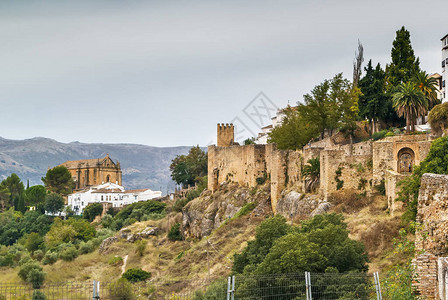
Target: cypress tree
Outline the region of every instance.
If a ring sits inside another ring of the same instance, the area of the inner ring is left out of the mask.
[[[409,31],[407,31],[404,26],[396,32],[396,37],[393,42],[393,46],[391,52],[391,56],[392,62],[386,68],[386,72],[389,85],[388,89],[393,89],[400,84],[404,82],[410,81],[415,74],[420,71],[419,62],[419,58],[416,58],[411,44]]]

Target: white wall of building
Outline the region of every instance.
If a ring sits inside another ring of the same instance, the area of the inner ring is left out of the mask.
[[[113,207],[122,207],[136,202],[149,200],[163,196],[161,191],[153,191],[149,189],[138,191],[133,191],[127,192],[123,187],[113,183],[105,183],[100,185],[90,187],[87,189],[68,195],[68,206],[78,215],[80,215],[86,206],[92,203],[101,203],[106,202],[111,203]]]

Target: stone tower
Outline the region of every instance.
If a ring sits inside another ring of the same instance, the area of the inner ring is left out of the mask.
[[[217,127],[217,146],[220,147],[228,147],[233,145],[234,143],[234,126],[232,123],[228,124],[229,123],[225,124],[224,123],[220,124],[218,122]]]

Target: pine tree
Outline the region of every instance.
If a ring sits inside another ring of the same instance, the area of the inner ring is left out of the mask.
[[[389,84],[388,89],[390,90],[395,88],[402,83],[409,81],[420,71],[419,62],[419,58],[415,57],[414,51],[411,45],[410,37],[410,33],[403,27],[396,32],[396,37],[393,42],[393,46],[391,52],[391,56],[392,60],[391,64],[387,65],[386,69],[387,79]]]

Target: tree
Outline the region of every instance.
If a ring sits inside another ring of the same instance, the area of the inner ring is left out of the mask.
[[[415,125],[417,117],[422,116],[427,112],[428,106],[428,102],[423,93],[413,82],[407,82],[401,84],[396,92],[392,95],[394,109],[397,111],[398,116],[404,116],[406,119],[406,131],[408,134],[410,130],[415,131]]]
[[[269,134],[268,142],[277,144],[278,148],[284,150],[288,149],[295,150],[300,149],[308,143],[312,138],[317,137],[319,133],[313,125],[306,121],[302,114],[303,106],[293,107],[288,106],[283,112],[285,116],[281,125],[274,128]]]
[[[361,91],[361,94],[359,98],[359,114],[362,119],[367,119],[371,122],[372,134],[376,132],[377,123],[380,121],[386,121],[386,116],[387,118],[389,107],[395,116],[395,112],[393,111],[390,98],[386,95],[386,76],[379,63],[374,69],[370,59],[365,69],[365,75],[359,82],[359,87]]]
[[[279,238],[287,234],[291,227],[286,223],[286,219],[280,215],[264,220],[256,229],[255,240],[248,241],[247,247],[239,255],[238,253],[234,255],[234,262],[232,270],[238,273],[249,272],[253,272],[256,267],[265,259],[275,241]]]
[[[44,241],[43,237],[39,234],[35,232],[31,232],[26,238],[25,243],[24,245],[27,250],[32,253],[37,250],[40,249]]]
[[[47,212],[54,214],[62,210],[64,206],[65,202],[62,196],[58,194],[54,193],[50,193],[52,194],[47,194],[45,198],[45,202],[44,207]]]
[[[299,104],[303,113],[304,120],[313,126],[320,134],[321,138],[323,138],[327,130],[331,135],[333,131],[338,128],[339,115],[338,112],[339,110],[337,101],[338,100],[331,96],[332,92],[331,87],[333,83],[329,80],[325,80],[324,82],[314,87],[310,94],[304,95],[304,99],[305,105]]]
[[[7,207],[10,207],[14,205],[14,202],[16,198],[18,202],[18,198],[24,191],[24,185],[23,183],[18,176],[14,173],[12,173],[12,174],[1,182],[0,186],[0,190],[6,188],[9,192],[9,196],[10,196],[8,204],[7,202]]]
[[[202,177],[206,175],[208,171],[207,166],[207,153],[202,150],[199,146],[195,146],[197,147],[192,147],[187,155],[179,155],[174,158],[170,166],[171,176],[174,181],[178,184],[182,184],[185,188],[189,185],[193,185]]]
[[[441,134],[445,135],[448,128],[448,102],[444,102],[446,103],[439,104],[433,107],[433,109],[429,112],[428,119],[430,125],[432,130],[435,134],[441,135]]]
[[[29,187],[26,191],[26,199],[28,204],[31,205],[38,206],[36,205],[40,204],[44,203],[46,194],[46,190],[44,186],[40,185],[34,185],[36,186]]]
[[[29,260],[29,261],[22,265],[18,273],[19,277],[23,280],[27,282],[32,284],[33,288],[38,288],[42,285],[45,278],[45,273],[44,273],[42,268],[37,261],[33,260]]]
[[[305,165],[304,165],[302,174],[305,178],[306,179],[305,184],[305,189],[310,192],[311,190],[311,192],[315,190],[319,184],[320,172],[320,160],[317,156],[316,158],[309,159]]]
[[[100,203],[91,203],[84,208],[83,213],[83,218],[89,220],[87,221],[92,222],[95,218],[97,216],[102,214],[103,210],[103,205]]]
[[[42,178],[46,188],[51,192],[63,195],[67,195],[72,192],[74,185],[73,181],[72,176],[68,170],[65,166],[58,166],[47,171],[46,176]]]
[[[430,110],[436,105],[441,103],[439,99],[437,97],[437,90],[438,82],[434,77],[430,77],[425,71],[421,71],[416,73],[413,79],[413,81],[421,91],[422,91],[426,98],[428,103],[428,110]]]
[[[355,51],[355,59],[353,63],[353,87],[358,87],[358,83],[361,76],[362,70],[362,64],[364,60],[363,53],[363,46],[358,39],[358,49],[356,53]]]
[[[419,63],[419,59],[415,57],[414,51],[411,45],[410,37],[410,33],[403,27],[396,32],[396,37],[393,42],[393,46],[391,52],[392,62],[386,66],[386,71],[388,84],[388,88],[391,90],[403,83],[410,81],[420,70]]]

